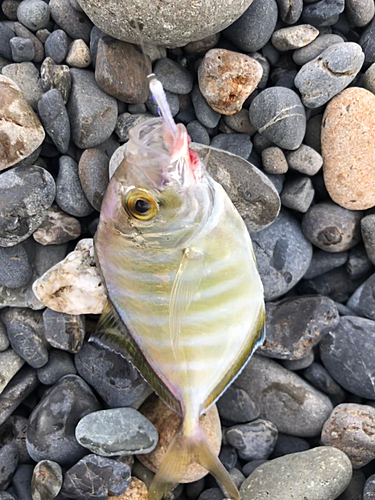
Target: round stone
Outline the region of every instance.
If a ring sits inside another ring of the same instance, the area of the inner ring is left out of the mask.
[[[35,63],[42,62],[44,58],[44,47],[42,42],[30,31],[24,26],[20,23],[16,22],[14,24],[14,31],[18,37],[31,40],[34,46],[35,55],[33,60]]]
[[[162,84],[164,89],[170,92],[183,95],[191,92],[193,88],[193,75],[185,68],[176,62],[168,58],[161,58],[156,63],[154,69],[154,73],[156,77]]]
[[[29,39],[22,38],[18,37],[15,37],[10,40],[10,44],[12,52],[12,60],[17,63],[22,62],[32,61],[35,56],[35,50],[33,42]]]
[[[232,384],[224,393],[217,402],[217,407],[221,418],[229,422],[238,423],[247,423],[259,417],[260,410],[250,397],[244,390],[234,387]]]
[[[277,30],[273,33],[271,41],[273,45],[277,50],[281,51],[285,51],[298,49],[303,47],[307,45],[317,38],[319,31],[313,26],[307,24],[305,25],[301,25],[284,28]]]
[[[33,500],[53,500],[57,496],[61,489],[63,481],[63,475],[62,470],[59,464],[55,462],[47,460],[43,460],[36,465],[34,469],[31,484],[31,491]]]
[[[241,459],[246,460],[253,460],[266,459],[270,455],[274,448],[278,435],[278,431],[274,424],[266,420],[259,419],[247,424],[242,424],[231,427],[226,431],[226,441],[236,449]]]
[[[271,174],[282,174],[288,172],[288,164],[286,160],[285,156],[283,152],[280,148],[276,147],[268,147],[263,150],[261,154],[263,167],[265,172]]]
[[[56,349],[54,349],[49,352],[49,359],[47,364],[37,370],[38,379],[42,384],[47,385],[53,385],[59,381],[63,377],[71,374],[75,375],[76,371],[72,357],[66,352]]]
[[[210,137],[208,133],[206,128],[197,120],[193,120],[195,121],[189,123],[186,128],[190,138],[191,138],[191,141],[200,144],[209,146],[210,142]]]
[[[147,468],[154,472],[158,470],[170,444],[181,423],[181,417],[172,410],[160,399],[154,396],[146,401],[140,409],[141,413],[155,426],[159,434],[159,441],[158,445],[154,451],[147,455],[139,455],[138,458]],[[200,417],[200,423],[213,451],[218,455],[221,447],[221,431],[219,415],[215,405],[212,405],[209,410]],[[196,463],[192,463],[188,467],[180,483],[188,483],[197,480],[207,475],[208,471],[200,465]]]
[[[191,9],[191,2],[187,0],[172,0],[160,8],[159,4],[144,1],[140,3],[130,2],[125,4],[120,0],[110,0],[104,2],[100,0],[79,0],[79,4],[96,26],[114,38],[136,44],[145,43],[170,47],[171,46],[177,47],[185,45],[190,42],[199,40],[222,30],[234,22],[246,9],[250,4],[252,0],[225,0],[220,3],[214,0],[198,0]]]
[[[351,25],[357,27],[363,27],[367,25],[374,18],[375,10],[375,6],[373,0],[347,0],[345,4],[345,12]]]
[[[46,57],[50,57],[56,64],[62,63],[65,59],[68,52],[69,42],[67,34],[63,30],[59,29],[52,32],[45,42],[45,49]]]
[[[17,17],[20,22],[29,29],[34,32],[47,26],[50,18],[50,13],[48,4],[42,0],[23,0],[19,5],[17,12]]]
[[[320,0],[320,1],[305,5],[303,9],[302,16],[303,22],[309,23],[317,27],[326,26],[330,26],[334,24],[338,21],[340,14],[344,11],[345,5],[345,0]]]
[[[41,83],[39,71],[35,65],[31,62],[23,62],[21,63],[10,64],[4,67],[2,71],[3,75],[9,78],[15,82],[21,90],[24,97],[28,104],[37,112],[37,105],[44,92]]]
[[[239,133],[247,134],[251,136],[255,135],[255,128],[251,125],[248,111],[245,109],[241,109],[240,111],[235,113],[231,115],[225,115],[224,120],[225,124],[232,130]]]
[[[96,210],[100,211],[102,200],[107,188],[109,180],[109,173],[108,169],[109,165],[109,159],[107,155],[100,150],[92,148],[84,151],[79,161],[78,170],[79,177],[82,188],[89,202]]]
[[[314,176],[321,168],[323,164],[323,159],[320,154],[310,147],[304,144],[302,144],[297,150],[289,152],[286,157],[288,165],[290,168],[299,172],[310,176]]]
[[[0,247],[0,285],[10,288],[18,288],[24,286],[26,286],[33,276],[33,270],[31,266],[25,249],[22,243],[11,247]]]
[[[56,205],[52,205],[48,210],[45,218],[43,222],[33,234],[33,237],[36,242],[44,246],[49,245],[59,245],[78,238],[81,233],[81,226],[78,220],[59,209]]]
[[[322,146],[324,181],[329,194],[333,201],[350,210],[363,210],[375,206],[375,192],[370,187],[375,180],[375,174],[373,170],[375,159],[375,96],[369,91],[357,87],[353,87],[343,91],[328,104],[323,118],[321,142]]]

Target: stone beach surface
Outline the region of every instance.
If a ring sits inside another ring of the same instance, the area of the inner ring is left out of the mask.
[[[154,72],[163,85],[175,121],[186,125],[192,144],[211,176],[222,185],[244,220],[252,241],[266,298],[266,340],[235,381],[200,418],[209,441],[238,488],[243,500],[375,500],[375,0],[171,0],[167,2],[110,0],[2,0],[0,12],[0,500],[147,500],[149,486],[182,419],[157,397],[128,359],[88,341],[108,298],[95,260],[93,240],[107,184],[124,156],[131,127],[159,114],[148,88],[147,74]],[[198,464],[190,464],[181,483],[167,496],[168,500],[222,500],[226,497],[212,476]]]

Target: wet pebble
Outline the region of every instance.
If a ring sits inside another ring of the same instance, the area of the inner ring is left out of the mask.
[[[251,398],[244,390],[237,388],[231,385],[224,393],[217,402],[217,407],[221,418],[227,421],[237,423],[246,423],[259,418],[260,410]]]
[[[226,438],[229,444],[233,446],[237,451],[241,459],[246,460],[266,459],[271,453],[275,445],[277,439],[278,433],[277,429],[273,423],[262,419],[257,419],[250,423],[246,424],[241,424],[230,427],[226,432]]]
[[[41,461],[35,466],[31,482],[31,492],[33,500],[53,500],[57,496],[61,489],[63,480],[63,475],[61,467],[58,463],[48,460]]]
[[[37,375],[39,380],[42,384],[49,385],[53,385],[59,381],[63,377],[67,375],[76,374],[76,371],[74,363],[70,355],[66,352],[55,349],[49,352],[49,359],[47,363],[41,368],[37,369]]]

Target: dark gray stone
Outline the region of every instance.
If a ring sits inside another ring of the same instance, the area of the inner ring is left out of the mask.
[[[67,253],[67,244],[54,245],[50,245],[44,246],[36,243],[36,253],[34,258],[33,265],[34,269],[38,276],[42,276],[46,271],[59,262],[64,259]]]
[[[81,315],[73,315],[57,312],[47,308],[43,314],[43,320],[45,332],[45,337],[47,341],[52,347],[73,353],[77,353],[82,347],[85,335],[85,316]]]
[[[52,32],[45,42],[45,53],[46,57],[50,57],[56,64],[61,64],[65,59],[67,55],[69,47],[69,40],[67,35],[64,30],[59,29]]]
[[[306,118],[304,108],[297,94],[291,90],[283,87],[272,87],[264,90],[254,98],[250,106],[250,121],[257,131],[281,148],[292,150],[298,149],[300,147],[305,134],[306,126]]]
[[[35,370],[29,367],[24,367],[16,374],[4,390],[0,396],[0,426],[11,416],[13,412],[35,389],[38,385],[39,382],[36,375]]]
[[[33,42],[29,39],[22,38],[18,37],[15,37],[10,40],[10,44],[12,53],[12,60],[17,63],[21,62],[32,61],[35,56],[35,50]]]
[[[361,232],[364,245],[369,259],[375,266],[375,214],[371,214],[366,216],[361,219]]]
[[[17,499],[28,500],[33,500],[31,494],[31,482],[34,465],[26,465],[21,465],[17,468],[16,472],[13,477],[12,485]]]
[[[361,241],[360,222],[362,212],[348,210],[337,205],[330,201],[318,203],[312,206],[304,216],[302,220],[302,229],[304,234],[314,245],[327,252],[341,252],[350,249]]]
[[[188,483],[185,485],[184,492],[188,500],[197,500],[200,494],[204,489],[205,484],[205,480],[203,477],[202,479],[195,481],[191,483]]]
[[[0,246],[13,246],[29,237],[37,228],[42,222],[46,214],[54,199],[56,189],[54,180],[51,174],[43,168],[35,166],[19,166],[6,171],[0,174]]]
[[[14,30],[16,35],[21,38],[31,40],[34,46],[35,56],[32,62],[39,63],[43,61],[45,52],[43,43],[30,31],[24,26],[18,22],[14,22]]]
[[[282,20],[283,21],[288,24],[295,24],[299,19],[302,13],[303,5],[303,0],[277,0],[278,5],[279,9],[279,14]]]
[[[325,35],[320,35],[313,41],[304,47],[297,50],[293,51],[293,59],[295,63],[301,66],[311,61],[317,57],[325,50],[335,44],[340,43],[344,41],[342,37],[338,35],[334,34],[323,34]]]
[[[312,348],[317,345],[328,332],[328,330],[336,327],[339,321],[339,315],[335,304],[331,299],[321,296],[302,296],[304,297],[287,298],[275,303],[266,303],[266,339],[264,344],[260,348],[259,352],[263,355],[278,359],[285,359],[292,360],[301,359],[307,356]]]
[[[41,67],[41,83],[42,87],[46,92],[52,89],[57,89],[61,94],[63,98],[64,104],[66,104],[68,100],[70,94],[71,84],[71,77],[69,67],[64,65],[56,65],[50,57],[47,57],[44,61]]]
[[[244,423],[249,422],[258,418],[260,414],[260,410],[250,397],[244,390],[237,388],[232,385],[225,392],[216,403],[220,416],[227,421],[237,423]]]
[[[72,39],[83,39],[88,44],[90,40],[90,33],[93,25],[84,12],[75,10],[71,5],[69,0],[51,0],[49,3],[51,17],[59,27],[67,33]]]
[[[24,417],[17,415],[13,415],[9,417],[4,425],[2,425],[0,431],[3,431],[2,442],[5,444],[9,443],[13,443],[17,446],[19,459],[18,462],[20,464],[29,464],[31,461],[31,459],[27,452],[26,445],[26,432],[28,423],[28,419]]]
[[[294,80],[295,85],[301,94],[303,104],[309,108],[317,108],[325,104],[333,97],[349,85],[354,79],[361,68],[364,61],[364,55],[359,44],[352,42],[338,43],[326,49],[316,58],[302,66]]]
[[[350,250],[349,257],[346,265],[346,269],[350,279],[356,279],[364,277],[370,275],[374,270],[373,265],[369,259],[365,249],[362,245],[358,245]]]
[[[227,444],[224,444],[221,449],[219,456],[219,458],[221,462],[228,471],[233,468],[236,464],[238,460],[238,456],[236,450],[231,446]]]
[[[72,357],[66,352],[55,349],[49,352],[49,359],[47,364],[37,370],[37,375],[39,380],[42,384],[49,385],[53,385],[59,381],[64,376],[72,374],[76,374],[76,369]]]
[[[0,284],[9,288],[17,288],[22,286],[26,286],[33,276],[33,271],[28,259],[27,254],[22,243],[11,247],[0,247]]]
[[[111,459],[90,454],[86,456],[66,472],[64,479],[62,490],[62,495],[79,500],[87,500],[88,497],[94,500],[103,500],[109,496],[117,496],[122,495],[130,483],[131,475],[130,466]]]
[[[343,265],[346,264],[349,255],[348,252],[328,253],[322,250],[315,250],[310,265],[305,274],[303,279],[310,279],[314,278]]]
[[[374,500],[375,498],[375,474],[369,476],[365,484],[363,491],[363,500]]]
[[[247,160],[251,154],[252,148],[252,144],[250,138],[247,134],[220,134],[215,136],[211,142],[211,146],[229,152]]]
[[[215,487],[204,490],[200,495],[199,494],[198,500],[224,500],[224,495],[220,488]]]
[[[10,444],[6,444],[0,448],[0,489],[3,490],[7,488],[10,483],[14,473],[17,467],[19,458],[17,446],[12,443]]]
[[[229,471],[229,475],[230,474],[232,480],[238,489],[239,488],[245,480],[246,479],[245,477],[239,469],[235,468],[234,468]]]
[[[206,100],[200,90],[198,85],[195,85],[192,92],[191,96],[192,102],[196,116],[200,123],[204,126],[208,128],[213,128],[217,126],[220,120],[221,114],[213,110],[208,104]]]
[[[109,159],[107,155],[98,149],[93,148],[83,152],[79,162],[78,169],[79,176],[82,188],[90,204],[98,211],[100,211],[101,204],[109,182]]]
[[[271,226],[259,232],[252,234],[252,238],[260,275],[262,279],[265,290],[265,297],[267,301],[275,299],[283,295],[288,291],[302,278],[310,264],[312,253],[312,248],[310,243],[303,234],[297,221],[287,211],[281,211],[280,215]]]
[[[31,484],[31,491],[33,500],[53,500],[57,496],[61,489],[63,481],[63,477],[62,470],[59,464],[55,462],[47,460],[43,460],[36,465],[34,469]]]
[[[237,425],[229,428],[226,433],[226,438],[229,444],[233,446],[238,452],[240,458],[244,460],[266,459],[271,453],[277,440],[278,433],[277,429],[273,423],[266,420],[258,419],[250,423]]]
[[[193,142],[205,145],[210,145],[210,137],[206,129],[198,120],[194,120],[187,125],[187,131],[192,141]]]
[[[288,181],[284,184],[284,188],[280,198],[282,203],[285,207],[289,208],[301,213],[306,213],[310,206],[314,198],[315,193],[314,188],[312,182],[310,178],[305,176],[302,176],[295,178]]]
[[[7,332],[9,340],[14,351],[25,360],[28,364],[34,368],[39,368],[45,365],[48,360],[48,351],[44,346],[41,338],[37,333],[30,325],[19,323],[11,323],[7,325]]]
[[[162,83],[164,90],[177,94],[189,94],[193,88],[193,75],[185,68],[173,60],[166,58],[162,58],[157,61],[153,71],[157,79]]]
[[[70,156],[61,156],[59,160],[59,171],[56,183],[56,202],[62,210],[71,215],[78,217],[83,217],[89,215],[93,212],[93,208],[89,203],[83,191],[79,178],[77,163]]]
[[[56,461],[61,465],[70,466],[85,455],[86,451],[76,440],[74,433],[77,424],[82,417],[92,412],[100,409],[100,405],[88,385],[79,377],[75,375],[68,375],[60,380],[44,397],[30,415],[26,441],[28,451],[33,460],[38,461],[46,459]]]
[[[141,104],[129,104],[127,108],[129,113],[132,114],[140,114],[145,113],[147,112],[147,108],[145,104],[143,103],[139,103]]]
[[[314,353],[313,351],[309,351],[306,356],[300,359],[294,360],[284,360],[282,361],[282,365],[287,369],[293,371],[298,371],[303,369],[309,366],[313,363],[314,359]]]
[[[91,71],[73,68],[70,71],[72,79],[72,86],[68,106],[68,112],[71,126],[72,138],[77,147],[84,149],[97,146],[109,138],[116,127],[118,109],[116,99],[107,95],[100,89],[96,83],[94,75]]]
[[[9,60],[12,60],[12,53],[11,48],[10,41],[15,35],[13,31],[3,22],[0,22],[0,56],[5,58]]]
[[[118,137],[120,142],[127,142],[129,139],[129,130],[137,125],[153,116],[149,113],[135,114],[133,115],[129,113],[125,112],[118,116],[116,125],[115,132]]]
[[[260,459],[262,460],[254,460],[249,462],[243,466],[242,471],[245,476],[246,477],[247,477],[254,472],[255,469],[264,463],[268,462],[268,460]]]
[[[42,96],[38,103],[38,108],[39,116],[46,131],[52,139],[57,148],[61,153],[65,153],[68,151],[70,138],[70,124],[68,115],[62,95],[58,89],[51,89]]]
[[[15,500],[15,498],[10,492],[0,491],[0,500]]]
[[[40,29],[46,28],[48,24],[50,17],[49,7],[47,3],[42,0],[23,0],[19,5],[17,12],[17,17],[20,22],[29,29],[34,32]]]
[[[231,41],[242,50],[252,52],[257,51],[265,46],[271,37],[276,25],[278,14],[277,4],[275,0],[254,0],[244,14],[228,28],[224,32],[225,37]]]
[[[277,458],[289,454],[305,451],[310,449],[309,443],[304,439],[295,436],[291,436],[284,434],[279,434],[273,450],[271,454],[270,458]]]
[[[359,44],[360,44],[365,55],[365,62],[371,64],[375,61],[375,17],[372,21],[364,31],[359,40]]]
[[[179,102],[178,95],[170,92],[169,91],[165,91],[166,98],[171,111],[172,117],[174,117],[178,114],[179,110]],[[159,109],[150,92],[149,96],[146,101],[146,106],[150,113],[155,116],[159,116]]]
[[[104,32],[100,30],[97,26],[94,25],[90,33],[90,46],[89,44],[91,59],[92,59],[92,63],[95,68],[96,65],[96,61],[98,48],[99,40],[105,36],[106,36]]]
[[[366,480],[366,476],[364,474],[361,470],[353,470],[353,475],[348,487],[346,489],[336,500],[366,500],[366,498],[362,496]]]
[[[286,157],[288,164],[290,168],[304,174],[311,176],[315,175],[321,168],[323,164],[323,159],[319,153],[318,153],[312,148],[304,144],[303,144],[296,150],[288,153]]]
[[[330,26],[334,24],[338,21],[339,15],[344,11],[345,5],[345,0],[320,0],[309,5],[305,5],[303,9],[302,16],[302,21],[313,25],[317,27],[324,26]]]
[[[347,306],[356,313],[367,318],[375,320],[375,299],[374,295],[375,279],[375,274],[373,274],[362,284],[358,288],[349,299],[347,303]]]

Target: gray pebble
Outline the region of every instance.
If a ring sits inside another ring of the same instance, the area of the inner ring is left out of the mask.
[[[255,151],[259,154],[261,154],[264,149],[274,146],[273,142],[268,139],[264,136],[259,133],[256,133],[253,138],[253,143]]]
[[[9,288],[16,288],[26,286],[33,276],[33,271],[28,259],[24,246],[21,244],[10,247],[0,247],[0,284]]]
[[[157,79],[162,83],[164,90],[177,94],[189,94],[193,88],[193,75],[185,68],[173,60],[166,58],[162,58],[157,61],[153,71]]]
[[[225,37],[231,41],[242,50],[252,52],[257,51],[265,46],[271,37],[276,25],[278,13],[277,4],[275,0],[254,0],[244,14],[228,28],[224,32]]]
[[[358,27],[363,27],[370,23],[370,22],[374,17],[375,11],[374,0],[346,0],[345,5],[345,12],[347,16],[351,26]]]
[[[76,374],[76,371],[74,363],[70,355],[66,352],[56,349],[52,349],[49,354],[49,359],[47,364],[37,370],[37,375],[39,380],[42,384],[49,385],[53,385],[59,381],[64,376],[72,374]]]
[[[223,493],[220,488],[215,487],[217,488],[211,488],[207,489],[200,494],[198,498],[198,500],[224,500],[225,498]]]
[[[188,500],[197,500],[200,494],[203,490],[205,485],[205,479],[203,478],[198,480],[191,483],[187,483],[184,490],[186,497],[187,495]]]
[[[336,302],[336,306],[339,312],[340,316],[357,316],[357,314],[349,308],[346,306],[338,302]]]
[[[297,94],[291,90],[283,87],[274,87],[263,90],[252,102],[250,108],[250,121],[259,133],[263,135],[278,146],[282,148],[293,150],[299,148],[305,135],[306,125],[306,120],[304,108]]]
[[[34,46],[35,54],[33,62],[38,63],[42,62],[44,58],[44,45],[35,35],[19,22],[14,22],[14,31],[18,37],[31,40]]]
[[[61,489],[63,481],[63,475],[61,467],[58,463],[48,460],[42,460],[35,466],[31,482],[31,491],[33,500],[53,500],[57,496]]]
[[[367,70],[364,75],[363,78],[363,87],[373,93],[375,93],[375,64],[372,64]]]
[[[10,483],[13,475],[17,467],[18,463],[18,452],[17,448],[15,444],[11,443],[12,444],[6,444],[0,448],[0,461],[1,465],[0,474],[0,486],[1,490],[6,489]]]
[[[278,5],[279,9],[279,14],[282,20],[283,21],[288,24],[294,24],[297,22],[301,15],[303,7],[303,0],[277,0]]]
[[[347,210],[331,202],[322,202],[314,205],[309,210],[304,216],[302,222],[302,229],[304,234],[314,245],[327,252],[341,252],[350,249],[361,241],[360,221],[363,212]]]
[[[213,110],[208,104],[201,92],[198,85],[195,85],[191,94],[192,102],[196,116],[202,125],[208,128],[213,128],[217,126],[220,120],[221,114]]]
[[[85,13],[78,11],[73,8],[68,0],[50,0],[49,4],[51,16],[58,26],[68,34],[72,39],[83,39],[88,44],[90,40],[90,33],[92,28],[92,24]]]
[[[264,149],[261,154],[263,167],[265,172],[271,174],[282,174],[288,172],[288,164],[286,160],[285,156],[283,152],[280,148],[272,146]]]
[[[279,434],[275,446],[271,455],[271,458],[276,458],[290,454],[295,453],[302,452],[310,449],[309,443],[304,439],[294,436],[283,434]]]
[[[359,287],[348,300],[347,305],[348,307],[361,316],[363,316],[375,320],[375,301],[374,294],[375,278],[375,274],[373,274],[363,283]]]
[[[20,88],[26,100],[35,111],[37,111],[37,104],[44,92],[41,84],[39,72],[35,65],[31,62],[18,63],[10,64],[3,68],[2,74],[13,80]]]
[[[371,474],[373,475],[369,476],[365,484],[363,492],[363,500],[374,500],[375,498],[375,474]]]
[[[73,353],[77,353],[81,349],[85,335],[85,316],[81,315],[71,315],[57,312],[47,308],[43,313],[43,321],[45,333],[45,337],[47,341],[52,347]]]
[[[91,71],[73,68],[70,71],[72,79],[72,87],[68,104],[68,112],[70,120],[73,140],[77,147],[84,149],[97,146],[110,137],[116,126],[117,116],[118,111],[116,99],[105,94],[96,84],[94,75]]]
[[[22,62],[32,61],[35,56],[35,50],[33,42],[29,39],[22,38],[18,37],[15,37],[10,40],[10,44],[12,53],[12,60],[17,63]]]
[[[245,477],[242,473],[241,471],[236,468],[234,468],[229,471],[229,475],[230,474],[232,480],[238,489],[240,487],[246,478]]]
[[[132,114],[125,112],[118,116],[116,124],[115,132],[118,137],[120,142],[127,142],[129,139],[129,132],[132,128],[153,116],[148,113],[136,114]]]
[[[83,217],[89,215],[93,212],[93,209],[89,203],[82,189],[78,173],[78,165],[70,156],[61,156],[59,160],[59,173],[56,182],[56,202],[61,209],[67,213],[77,217]]]
[[[27,366],[21,369],[13,378],[4,390],[0,396],[0,425],[2,425],[12,414],[19,405],[35,390],[39,383],[34,369]]]
[[[47,27],[50,17],[49,7],[47,3],[42,0],[23,0],[19,5],[17,12],[17,17],[20,22],[29,29],[34,32],[40,29]]]
[[[293,59],[295,63],[301,66],[311,61],[317,57],[325,50],[331,46],[343,42],[343,38],[341,36],[334,34],[326,34],[324,35],[319,35],[316,39],[306,46],[294,51],[293,54]]]
[[[24,361],[13,349],[8,349],[3,352],[0,352],[0,394],[4,390],[7,385],[15,375],[22,367],[24,365]]]
[[[247,460],[266,459],[271,453],[275,445],[277,439],[278,433],[277,429],[273,423],[262,419],[258,419],[250,423],[237,425],[229,428],[226,433],[226,438],[229,444],[233,446],[238,452],[240,459]]]
[[[69,147],[70,137],[70,124],[68,115],[63,98],[59,90],[55,89],[51,89],[42,96],[38,103],[38,112],[43,125],[46,131],[52,139],[58,150],[62,153],[66,153]]]
[[[12,21],[16,21],[17,19],[17,11],[19,4],[21,0],[3,0],[1,7],[1,9],[4,14],[7,18],[8,19]]]
[[[192,141],[193,142],[206,145],[210,145],[210,138],[208,133],[206,129],[198,120],[194,120],[187,125],[187,131]]]
[[[349,85],[355,78],[362,66],[365,57],[359,44],[351,42],[335,44],[324,51],[316,58],[302,66],[295,79],[295,85],[302,95],[302,100],[305,106],[309,108],[316,108],[325,104],[333,97]]]
[[[350,279],[354,280],[360,278],[367,276],[374,271],[373,266],[367,255],[365,248],[361,245],[358,245],[350,250],[349,257],[346,266],[346,270]]]
[[[80,180],[82,188],[90,204],[98,211],[100,211],[101,204],[109,182],[109,158],[104,152],[93,148],[84,151],[79,161],[78,170]]]
[[[337,404],[342,402],[345,398],[345,394],[343,390],[337,382],[333,379],[325,368],[321,364],[314,362],[302,372],[303,377],[315,387],[319,390],[329,395],[332,400]]]
[[[256,419],[260,414],[260,410],[251,398],[244,390],[237,388],[231,385],[224,393],[216,403],[221,418],[229,422],[240,423],[246,423]]]
[[[105,36],[106,36],[104,32],[100,30],[97,26],[93,26],[93,27],[90,34],[90,46],[89,44],[91,59],[92,59],[92,63],[95,68],[96,65],[96,61],[98,49],[99,40]]]
[[[6,350],[9,346],[9,341],[6,332],[6,328],[3,322],[0,319],[0,353]]]
[[[304,47],[312,42],[319,35],[319,31],[315,27],[308,24],[300,25],[283,28],[276,30],[273,34],[271,40],[273,45],[277,50],[282,51],[295,50]]]
[[[254,460],[249,462],[243,466],[242,471],[246,478],[247,477],[251,475],[254,470],[264,463],[266,463],[269,461],[267,460],[261,459],[259,460]]]
[[[177,94],[172,93],[168,91],[165,92],[165,93],[167,101],[171,111],[172,117],[174,117],[178,114],[179,110],[179,100]],[[155,116],[159,116],[159,112],[157,104],[150,93],[150,94],[145,103],[147,108],[150,112],[152,114]]]
[[[361,219],[361,232],[365,248],[368,256],[371,262],[375,265],[375,214],[371,214],[366,216]]]
[[[5,492],[6,491],[0,491],[0,500],[15,500],[15,498],[9,491]]]
[[[321,275],[338,267],[343,266],[347,262],[349,254],[347,252],[329,253],[325,251],[321,250],[315,250],[310,265],[305,274],[303,279],[311,279]]]
[[[306,356],[300,359],[294,360],[284,360],[281,362],[284,367],[289,370],[294,371],[299,371],[306,368],[312,364],[314,360],[314,353],[312,350],[308,352]]]
[[[334,24],[338,21],[339,15],[344,11],[345,5],[345,0],[320,0],[309,5],[305,5],[302,14],[302,18],[303,22],[312,24],[317,27],[324,26],[330,26]]]
[[[48,361],[48,350],[44,347],[42,338],[38,334],[30,325],[19,323],[13,323],[13,322],[7,325],[7,334],[11,345],[14,351],[25,360],[28,364],[34,368],[39,368],[45,365]]]
[[[70,94],[71,84],[71,77],[69,67],[65,65],[56,65],[53,60],[48,56],[44,61],[41,67],[41,85],[45,92],[51,89],[55,89],[59,90],[63,98],[64,104],[66,104],[68,100]]]
[[[234,467],[238,461],[238,457],[237,452],[233,447],[228,444],[223,444],[219,455],[219,459],[228,471]],[[226,437],[224,433],[223,439],[226,443]]]
[[[288,164],[290,168],[304,174],[311,176],[315,175],[321,168],[323,164],[323,159],[319,153],[318,153],[312,148],[304,144],[302,144],[297,150],[289,152],[286,157]]]
[[[306,213],[310,206],[314,198],[315,191],[310,177],[302,176],[288,181],[284,184],[284,188],[281,195],[281,199],[282,205],[286,207],[294,210],[301,213]]]
[[[232,130],[229,132],[235,131],[235,132],[247,134],[251,136],[255,134],[255,128],[251,125],[248,111],[245,109],[241,109],[240,111],[231,115],[224,115],[224,123]]]
[[[46,57],[50,57],[56,64],[62,63],[65,59],[67,55],[69,47],[69,40],[67,35],[64,30],[59,29],[52,32],[45,42],[45,51]]]
[[[321,150],[321,128],[323,117],[322,113],[314,116],[312,116],[307,122],[305,139],[304,140],[305,144],[313,149],[320,154]]]
[[[366,498],[362,496],[363,491],[366,480],[366,476],[364,474],[361,470],[353,470],[353,475],[348,487],[346,489],[338,498],[337,500],[366,500]]]
[[[0,22],[0,56],[10,60],[12,59],[12,53],[11,48],[10,41],[15,35],[13,31],[3,22]]]
[[[36,34],[35,34],[38,39],[44,44],[49,36],[50,36],[51,33],[52,32],[47,29],[39,29],[41,30],[37,30]]]
[[[248,159],[251,153],[252,149],[252,144],[250,138],[247,134],[219,134],[212,139],[211,143],[211,147],[223,150],[241,157],[246,160]]]
[[[139,103],[141,104],[129,104],[127,108],[128,112],[131,114],[140,114],[145,113],[147,112],[147,108],[145,104],[143,103]]]

